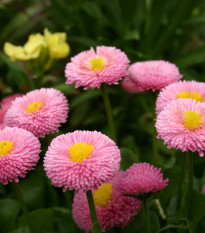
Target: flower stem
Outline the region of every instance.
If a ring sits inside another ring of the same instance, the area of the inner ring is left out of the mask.
[[[188,152],[186,156],[188,168],[188,183],[187,200],[187,215],[188,219],[191,219],[192,211],[192,201],[193,185],[193,154],[191,151],[189,154]]]
[[[106,110],[107,117],[110,130],[110,134],[112,139],[117,143],[117,140],[116,135],[114,122],[113,117],[112,110],[109,98],[107,92],[105,85],[106,84],[102,84],[101,86],[101,90],[105,106]]]
[[[97,220],[97,217],[95,207],[94,201],[92,193],[91,189],[90,191],[89,189],[86,193],[87,198],[89,206],[90,212],[91,217],[93,225],[92,228],[92,233],[101,233],[100,225],[99,224]]]
[[[18,183],[14,182],[16,190],[17,190],[17,193],[19,200],[21,203],[22,210],[24,214],[25,218],[25,219],[27,222],[27,224],[29,228],[31,233],[33,232],[32,230],[31,223],[29,217],[29,215],[26,204],[25,203],[21,190],[20,185]]]
[[[151,228],[150,219],[148,211],[147,202],[146,198],[144,198],[142,199],[143,205],[145,218],[146,226],[147,230],[146,228],[147,232],[146,230],[147,233],[151,233]]]

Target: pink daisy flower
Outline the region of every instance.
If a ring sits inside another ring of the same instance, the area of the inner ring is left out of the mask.
[[[38,139],[31,133],[26,130],[14,127],[14,128],[7,127],[0,131],[0,182],[4,184],[4,185],[11,181],[19,182],[19,177],[24,178],[28,170],[33,170],[39,159],[40,147],[40,143]]]
[[[124,196],[118,191],[113,188],[111,183],[105,183],[99,186],[97,190],[93,191],[93,195],[95,204],[96,212],[98,221],[100,225],[102,232],[104,232],[115,226],[119,227],[123,227],[127,225],[133,220],[137,210],[138,212],[141,208],[141,201],[138,200],[132,197]],[[91,232],[92,227],[92,223],[88,204],[86,196],[84,192],[80,190],[79,192],[75,194],[73,202],[72,211],[73,218],[79,228],[83,229],[87,232]]]
[[[131,65],[128,70],[129,74],[131,80],[135,83],[136,87],[142,91],[152,90],[153,91],[160,90],[166,86],[177,81],[182,78],[182,76],[179,72],[177,66],[167,61],[160,60],[156,60],[156,61],[137,62]]]
[[[166,87],[159,93],[156,103],[156,113],[159,114],[167,104],[171,101],[175,100],[179,98],[187,99],[189,98],[194,100],[197,102],[204,102],[205,100],[205,83],[193,81],[187,81],[183,80],[185,81],[180,81],[176,83],[174,83]]]
[[[162,190],[167,186],[168,180],[168,179],[163,180],[163,173],[160,173],[161,169],[159,167],[159,169],[147,163],[140,163],[138,164],[133,164],[130,168],[125,171],[120,171],[115,177],[113,181],[113,184],[114,188],[124,194],[136,196],[139,196],[145,194],[154,193]]]
[[[35,90],[28,93],[22,97],[16,99],[13,103],[11,107],[7,112],[4,119],[6,125],[9,126],[14,127],[14,126],[25,129],[31,132],[38,137],[45,137],[45,135],[59,130],[58,129],[61,125],[61,123],[65,123],[68,115],[68,102],[65,96],[59,91],[52,88],[42,88],[39,90]]]
[[[21,94],[15,94],[4,98],[0,103],[0,129],[1,129],[5,128],[4,121],[4,117],[6,113],[11,106],[12,105],[12,101],[16,99],[17,97],[21,97],[23,95]]]
[[[204,195],[205,193],[205,184],[204,184],[201,191]]]
[[[142,92],[136,84],[136,83],[132,81],[129,77],[130,76],[128,76],[124,78],[121,83],[122,88],[126,91],[132,93],[137,93]]]
[[[169,148],[174,148],[182,150],[183,152],[190,150],[193,152],[198,150],[199,156],[204,156],[203,150],[205,150],[205,104],[191,99],[183,99],[181,98],[173,101],[169,104],[161,111],[157,117],[156,122],[156,127],[158,134],[158,138],[163,139],[165,144],[167,144]]]
[[[71,58],[71,62],[66,65],[65,74],[67,79],[65,84],[75,84],[76,88],[83,86],[85,90],[89,88],[100,88],[102,83],[106,83],[110,85],[113,84],[118,84],[118,82],[123,76],[127,75],[127,69],[129,61],[125,53],[115,47],[99,46],[96,48],[96,52],[92,47],[90,50],[82,52],[75,56],[76,57]]]
[[[66,191],[67,189],[72,190],[74,189],[77,190],[81,189],[85,191],[96,188],[101,184],[112,178],[115,174],[119,168],[120,160],[120,152],[114,141],[113,141],[108,137],[96,131],[78,131],[78,130],[71,133],[64,134],[59,136],[52,140],[44,159],[44,167],[46,171],[47,176],[51,179],[53,186],[60,187],[64,186],[63,190]]]

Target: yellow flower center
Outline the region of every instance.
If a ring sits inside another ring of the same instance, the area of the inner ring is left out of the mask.
[[[204,100],[202,96],[198,93],[193,91],[184,91],[182,92],[181,92],[176,95],[176,99],[181,98],[187,99],[191,98],[192,100],[196,100],[196,102],[203,102]]]
[[[13,149],[13,142],[11,141],[4,140],[6,141],[1,141],[0,144],[0,156],[5,156],[9,154],[11,149]]]
[[[41,110],[42,102],[35,102],[31,104],[27,107],[26,111],[29,113],[33,113],[39,110]]]
[[[69,148],[69,155],[70,159],[74,162],[82,162],[85,158],[86,160],[89,155],[90,155],[94,148],[93,146],[83,142],[81,143],[77,143],[73,145],[72,144]]]
[[[106,183],[105,183],[98,187],[98,188],[94,193],[93,198],[94,196],[94,201],[96,205],[103,208],[106,207],[110,200],[112,200],[111,194],[112,190],[112,184]]]
[[[93,59],[92,59],[88,62],[90,63],[89,66],[90,67],[92,71],[98,71],[103,69],[105,65],[104,62],[105,61],[101,58],[95,58]]]
[[[190,129],[188,130],[193,130],[197,128],[201,125],[201,120],[202,120],[201,116],[197,113],[193,111],[186,111],[185,114],[185,118],[183,122],[186,128]]]

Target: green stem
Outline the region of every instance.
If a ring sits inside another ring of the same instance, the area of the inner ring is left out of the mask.
[[[148,211],[147,202],[146,198],[144,198],[142,199],[143,205],[145,218],[146,226],[147,233],[151,233],[151,226],[150,219]]]
[[[152,1],[150,0],[145,0],[146,10],[146,17],[145,21],[146,20],[145,29],[145,33],[146,35],[149,31],[150,27],[151,20],[150,22],[150,17],[151,11]]]
[[[89,206],[90,212],[91,217],[93,225],[92,228],[92,233],[101,233],[100,225],[99,224],[97,220],[97,217],[95,207],[94,201],[92,193],[91,189],[90,191],[89,189],[86,193],[87,198]]]
[[[181,205],[182,197],[182,187],[184,182],[186,170],[186,156],[182,156],[182,170],[180,179],[179,184],[177,196],[177,199],[176,210],[180,210],[179,209]]]
[[[17,190],[17,194],[19,198],[20,203],[21,201],[21,206],[26,220],[27,222],[27,224],[29,228],[31,233],[33,232],[32,229],[30,221],[29,215],[26,204],[25,203],[21,190],[20,185],[18,183],[14,182],[16,190]]]
[[[110,134],[112,139],[117,143],[115,128],[113,117],[112,110],[109,98],[107,92],[105,85],[106,84],[102,84],[101,86],[101,90],[105,106],[106,110],[107,117],[110,130]]]
[[[188,219],[191,219],[192,211],[192,201],[193,185],[193,154],[191,151],[189,154],[188,152],[186,156],[188,168],[188,184],[187,201],[187,215]]]
[[[73,191],[66,190],[68,191],[64,192],[64,195],[66,200],[67,206],[70,212],[72,209],[72,205],[73,195]]]

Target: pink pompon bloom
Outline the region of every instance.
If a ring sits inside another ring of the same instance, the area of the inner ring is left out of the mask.
[[[204,184],[201,191],[204,195],[205,193],[205,184]]]
[[[53,186],[60,187],[64,186],[63,190],[66,191],[67,189],[72,190],[74,189],[77,190],[81,189],[85,191],[96,188],[101,184],[112,178],[115,174],[119,168],[120,160],[120,152],[114,141],[113,141],[108,137],[96,131],[80,131],[78,130],[71,133],[64,134],[59,136],[52,140],[44,159],[44,166],[47,176],[51,179]]]
[[[182,78],[182,76],[179,72],[177,66],[167,61],[160,60],[156,60],[156,61],[137,62],[131,65],[128,69],[130,79],[133,81],[138,89],[142,91],[152,90],[153,91],[160,90],[166,86],[177,81]]]
[[[127,71],[129,60],[124,52],[114,47],[98,46],[95,51],[92,47],[90,50],[82,52],[72,58],[70,62],[66,65],[65,74],[67,79],[65,84],[75,84],[76,88],[83,86],[85,90],[89,88],[100,88],[102,83],[106,83],[110,85],[113,84],[118,84],[118,82],[122,77],[127,75]]]
[[[191,150],[192,152],[197,151],[201,157],[204,155],[203,150],[205,150],[205,103],[198,102],[194,101],[196,100],[180,98],[171,102],[166,106],[164,108],[158,115],[156,121],[156,128],[158,133],[157,137],[164,140],[164,144],[168,144],[167,148],[174,148],[182,150],[182,152]]]
[[[98,222],[99,222],[102,232],[104,232],[115,226],[120,227],[124,227],[134,220],[134,216],[136,215],[136,211],[139,211],[141,208],[141,201],[136,199],[132,197],[124,196],[118,191],[113,188],[111,183],[106,183],[99,186],[97,190],[93,190],[93,194],[95,205]],[[75,194],[72,207],[72,212],[73,218],[79,228],[83,229],[87,232],[91,232],[92,227],[92,223],[88,204],[86,196],[87,195],[81,190]]]
[[[0,182],[4,184],[4,185],[11,181],[19,182],[19,177],[24,178],[28,170],[33,170],[39,159],[40,147],[40,143],[38,139],[31,133],[26,130],[14,127],[12,128],[6,127],[2,130],[0,130]]]
[[[17,97],[21,97],[23,95],[21,94],[17,93],[19,94],[14,94],[10,96],[6,97],[0,101],[0,129],[1,129],[5,128],[4,119],[4,117],[6,113],[11,106],[12,105],[12,101],[16,99]]]
[[[130,76],[128,76],[124,78],[121,83],[122,88],[126,91],[132,93],[137,93],[142,92],[136,84],[136,83],[132,81],[129,77]]]
[[[167,186],[168,180],[168,179],[163,180],[163,173],[160,173],[161,169],[160,167],[159,169],[148,163],[139,163],[137,164],[133,164],[130,168],[125,171],[121,171],[117,174],[113,180],[113,186],[114,188],[122,193],[127,195],[138,196],[145,194],[154,193],[162,190]]]
[[[22,97],[17,98],[13,103],[9,110],[7,112],[4,119],[5,125],[12,127],[17,127],[25,129],[33,133],[37,137],[45,137],[45,135],[57,131],[61,124],[66,122],[68,114],[68,102],[65,96],[59,91],[52,88],[40,88],[42,89],[32,91],[28,93]]]
[[[156,113],[159,114],[167,104],[174,100],[181,98],[186,99],[190,98],[191,99],[196,100],[196,102],[204,102],[205,100],[205,83],[193,81],[187,81],[183,80],[185,81],[180,81],[176,83],[174,83],[166,87],[159,93],[156,103]]]

